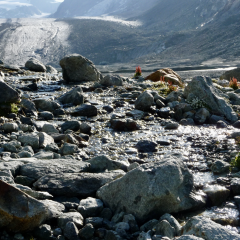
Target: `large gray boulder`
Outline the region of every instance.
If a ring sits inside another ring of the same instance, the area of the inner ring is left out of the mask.
[[[226,96],[222,93],[216,88],[214,86],[211,79],[211,78],[208,77],[198,76],[193,78],[191,82],[185,87],[184,93],[184,97],[187,98],[189,97],[189,94],[196,97],[206,103],[206,104],[211,111],[213,113],[219,115],[224,115],[229,122],[234,122],[238,120],[237,114],[235,113],[231,107],[226,101],[224,97],[228,98],[228,96]]]
[[[70,103],[74,105],[79,105],[84,103],[84,99],[83,92],[81,87],[76,87],[69,91],[64,94],[57,99],[63,104],[68,104]]]
[[[8,85],[5,83],[0,81],[0,103],[15,103],[19,101],[20,97],[19,93],[12,88]]]
[[[197,216],[190,219],[183,228],[182,231],[183,235],[193,235],[199,237],[201,237],[206,240],[238,240],[240,239],[240,235],[236,233],[233,232],[227,228],[219,224],[218,224],[211,220],[207,218]]]
[[[193,177],[181,159],[173,156],[165,156],[165,158],[158,162],[150,163],[142,165],[129,172],[123,177],[103,186],[98,190],[97,195],[103,202],[115,212],[119,212],[123,211],[129,214],[133,214],[138,222],[146,222],[147,220],[160,217],[163,213],[174,213],[196,207],[199,203],[203,204],[202,200],[196,200],[196,196],[193,191]]]
[[[25,63],[25,67],[32,71],[41,72],[46,72],[46,68],[44,64],[39,61],[39,60],[35,58],[31,58]]]
[[[73,82],[92,81],[97,81],[99,80],[101,75],[92,62],[86,58],[78,54],[73,54],[65,57],[60,61],[60,65],[62,68],[63,78],[68,82]]]
[[[18,189],[0,180],[0,227],[8,231],[15,232],[30,231],[41,224],[47,217],[47,209],[44,204],[37,200],[24,193]]]
[[[116,179],[124,175],[124,171],[114,171],[116,172],[96,173],[70,173],[52,174],[48,174],[44,176],[34,183],[34,186],[38,189],[42,191],[46,191],[55,196],[59,196],[78,197],[83,198],[93,196],[99,188],[107,183]]]

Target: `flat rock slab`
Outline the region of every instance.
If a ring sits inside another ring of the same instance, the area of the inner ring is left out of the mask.
[[[90,168],[90,164],[85,162],[79,161],[72,159],[54,159],[50,160],[40,160],[32,163],[26,164],[21,166],[20,171],[20,175],[25,176],[32,178],[36,180],[47,174],[51,174],[70,173],[77,173],[86,171]]]
[[[44,176],[34,183],[34,185],[37,189],[42,191],[46,191],[55,196],[61,196],[76,197],[85,198],[90,196],[94,196],[96,192],[99,188],[107,183],[112,181],[124,175],[124,171],[112,171],[114,172],[96,173],[71,173],[49,174]]]
[[[240,238],[240,234],[235,233],[231,231],[223,226],[219,224],[218,224],[211,220],[203,217],[193,217],[188,221],[184,227],[183,226],[182,233],[185,235],[193,235],[199,237],[201,237],[206,240],[239,240]]]

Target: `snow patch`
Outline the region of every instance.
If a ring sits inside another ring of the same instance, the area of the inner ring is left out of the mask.
[[[118,18],[117,18],[113,16],[107,16],[93,17],[83,16],[81,17],[76,17],[74,18],[81,19],[90,19],[106,21],[115,22],[125,25],[134,27],[138,27],[142,25],[143,24],[139,21],[128,21]]]

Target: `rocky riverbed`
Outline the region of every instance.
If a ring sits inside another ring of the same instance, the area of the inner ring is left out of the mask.
[[[239,217],[240,191],[240,165],[237,161],[233,162],[239,151],[240,124],[238,117],[240,99],[239,90],[233,91],[224,80],[214,79],[204,76],[186,76],[182,80],[180,75],[167,69],[156,72],[154,76],[164,76],[179,85],[170,94],[168,83],[150,81],[143,78],[122,77],[118,75],[102,75],[90,61],[79,55],[65,57],[60,63],[63,70],[61,74],[50,66],[46,66],[34,59],[28,61],[24,67],[8,66],[1,63],[0,100],[1,111],[0,142],[0,239],[70,239],[114,240],[133,239],[139,240],[176,239],[217,239],[240,239]]]

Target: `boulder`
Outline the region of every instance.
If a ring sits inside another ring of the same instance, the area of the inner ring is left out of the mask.
[[[164,81],[166,81],[170,80],[174,85],[178,85],[182,84],[181,77],[175,72],[172,69],[166,68],[159,70],[151,74],[146,77],[145,76],[145,80],[150,80],[156,82],[161,80],[161,76],[163,78],[164,76]]]
[[[48,99],[40,98],[36,98],[38,99],[34,99],[34,101],[32,102],[34,102],[37,109],[41,109],[43,111],[47,111],[52,112],[57,109],[61,108],[60,104],[54,101],[52,101]]]
[[[54,141],[54,140],[51,136],[44,132],[41,132],[38,134],[39,138],[39,146],[40,148],[44,148],[48,145],[55,142]]]
[[[11,87],[7,84],[3,82],[0,81],[0,103],[15,103],[19,101],[20,100],[20,96],[18,92],[16,91]]]
[[[79,105],[84,103],[84,99],[83,92],[81,87],[76,87],[69,91],[64,94],[57,99],[63,104],[70,104],[70,103],[74,105]]]
[[[27,99],[23,99],[20,103],[20,107],[21,106],[23,111],[25,112],[23,113],[29,113],[35,116],[39,115],[37,114],[37,110],[35,104],[31,101]]]
[[[206,103],[206,104],[212,113],[219,115],[224,115],[229,122],[234,122],[238,120],[237,114],[235,113],[231,107],[226,101],[223,97],[226,97],[221,91],[214,87],[211,78],[207,77],[199,76],[193,78],[191,82],[185,87],[184,92],[184,97],[187,98],[191,95],[191,99],[194,96],[200,100],[201,100]]]
[[[94,173],[68,173],[52,174],[48,174],[44,176],[34,183],[34,186],[38,189],[42,191],[46,191],[55,196],[59,196],[78,197],[84,198],[95,195],[96,191],[102,186],[109,182],[114,180],[124,175],[124,171],[114,171],[116,172]]]
[[[146,111],[150,109],[150,107],[154,105],[154,98],[150,92],[146,91],[141,94],[140,95],[137,99],[135,103],[135,108],[139,110]]]
[[[66,130],[70,130],[69,129],[73,131],[78,131],[80,128],[81,124],[82,123],[76,120],[72,120],[70,121],[66,121],[61,125],[61,129],[64,133]]]
[[[50,65],[46,65],[45,68],[46,66],[46,72],[52,74],[57,74],[58,73],[57,69],[56,69]]]
[[[39,160],[35,162],[26,164],[24,165],[20,168],[20,175],[35,179],[36,180],[47,174],[51,174],[70,173],[76,173],[83,172],[88,170],[90,166],[90,164],[85,162],[79,161],[72,159],[55,159],[51,160]]]
[[[197,237],[201,237],[206,240],[238,240],[240,239],[240,235],[221,225],[216,223],[213,221],[207,218],[197,216],[192,218],[187,222],[185,226],[183,226],[182,233],[184,235],[193,235]]]
[[[4,230],[15,232],[31,231],[36,227],[41,225],[42,222],[46,219],[47,215],[47,209],[44,204],[37,200],[24,193],[16,188],[0,180],[0,228],[4,228]]]
[[[123,81],[122,77],[121,77],[118,75],[107,75],[102,79],[100,80],[100,84],[104,85],[105,86],[123,86]]]
[[[63,77],[65,81],[70,82],[94,81],[98,81],[100,79],[101,75],[92,62],[86,58],[78,54],[73,54],[65,57],[60,61],[60,65],[62,68]]]
[[[115,212],[123,211],[134,215],[137,221],[142,222],[158,217],[165,213],[174,213],[192,208],[203,204],[201,197],[196,198],[196,196],[193,190],[193,177],[188,168],[184,165],[183,161],[175,156],[167,156],[158,162],[144,164],[127,173],[126,175],[121,178],[111,182],[102,187],[98,190],[97,195],[104,203],[105,205],[110,207]]]
[[[25,67],[32,71],[39,72],[46,72],[46,68],[44,64],[39,61],[39,60],[34,58],[30,58],[25,64]]]
[[[82,104],[81,106],[77,107],[70,112],[68,112],[74,116],[85,116],[90,117],[97,116],[98,112],[97,108],[93,105],[87,104]]]
[[[28,145],[32,147],[34,149],[40,148],[39,147],[39,136],[35,133],[30,133],[28,134],[23,134],[18,137],[18,141],[22,143],[24,145]]]

